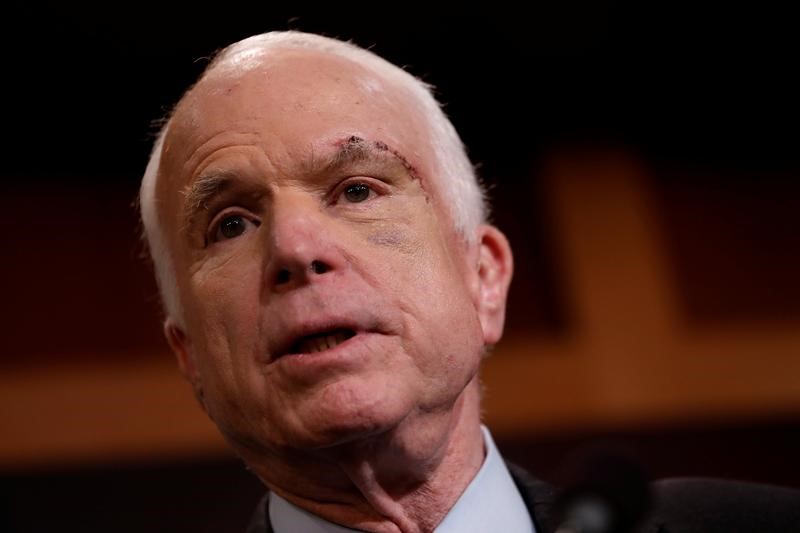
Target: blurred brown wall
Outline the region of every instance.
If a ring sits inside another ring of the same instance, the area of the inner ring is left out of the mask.
[[[746,424],[758,419],[800,419],[800,287],[796,274],[800,266],[798,181],[765,176],[683,175],[654,168],[626,149],[562,147],[549,153],[525,181],[497,186],[496,220],[508,232],[516,252],[517,268],[510,299],[508,333],[484,366],[486,420],[500,438],[536,438],[552,434],[704,424]],[[134,191],[97,187],[90,190],[17,190],[3,198],[3,224],[10,242],[0,276],[7,301],[0,370],[0,467],[14,469],[88,461],[203,456],[226,453],[214,429],[197,408],[161,337],[156,291],[138,241]]]

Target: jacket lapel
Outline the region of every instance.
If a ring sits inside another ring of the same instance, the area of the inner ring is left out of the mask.
[[[553,533],[556,527],[552,522],[552,508],[555,497],[555,490],[551,485],[533,477],[524,469],[510,462],[506,462],[509,471],[533,520],[536,533]]]
[[[268,510],[269,500],[269,492],[267,492],[257,506],[246,529],[246,533],[274,533],[268,518],[269,514]]]

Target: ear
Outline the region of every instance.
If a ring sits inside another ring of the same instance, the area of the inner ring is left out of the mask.
[[[486,344],[494,344],[499,341],[502,335],[504,324],[507,294],[513,271],[513,258],[510,246],[507,239],[501,231],[491,225],[482,225],[478,231],[478,278],[479,284],[477,308]]]
[[[202,384],[196,363],[190,338],[187,335],[183,329],[169,316],[164,323],[164,333],[169,345],[176,357],[181,372],[190,383],[201,406],[205,410],[206,408],[204,400]]]

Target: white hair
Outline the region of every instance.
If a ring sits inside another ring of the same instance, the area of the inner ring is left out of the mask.
[[[456,230],[466,242],[474,242],[477,227],[487,219],[488,209],[483,189],[458,134],[432,93],[432,87],[377,55],[351,43],[318,35],[294,31],[265,33],[247,38],[231,45],[219,52],[201,76],[199,82],[212,71],[217,72],[239,74],[257,68],[267,54],[274,50],[298,48],[316,50],[350,60],[377,73],[407,90],[420,107],[422,115],[428,124],[430,139],[435,154],[434,169],[438,178],[436,184]],[[144,233],[153,263],[165,312],[182,326],[183,316],[178,294],[172,258],[166,242],[166,236],[159,224],[156,190],[165,136],[170,126],[169,119],[162,128],[153,147],[142,181],[140,191],[140,207]]]

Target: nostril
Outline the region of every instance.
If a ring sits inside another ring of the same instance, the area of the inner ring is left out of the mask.
[[[330,269],[328,265],[318,260],[313,260],[310,266],[311,271],[317,274],[324,274]]]
[[[275,275],[274,280],[275,286],[281,286],[289,284],[294,280],[299,283],[304,283],[309,280],[305,277],[315,274],[319,275],[324,274],[332,270],[331,266],[324,262],[317,260],[313,260],[304,271],[300,269],[299,263],[296,269],[291,266],[280,268]]]
[[[279,284],[283,284],[287,283],[290,279],[290,272],[286,269],[281,269],[278,273],[276,277],[276,283]]]

